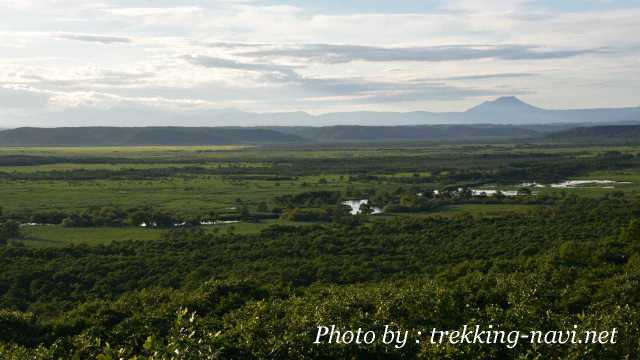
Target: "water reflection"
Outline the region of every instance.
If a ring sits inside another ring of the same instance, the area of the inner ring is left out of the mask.
[[[363,199],[359,200],[348,200],[343,202],[343,204],[349,206],[351,209],[350,213],[353,215],[356,215],[361,213],[361,206],[364,204],[368,204],[368,199]],[[372,207],[371,210],[372,210],[371,214],[378,214],[382,213],[382,209],[378,207]]]

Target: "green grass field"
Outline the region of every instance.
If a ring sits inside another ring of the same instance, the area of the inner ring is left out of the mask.
[[[320,177],[316,176],[303,177],[294,181],[270,181],[250,180],[234,181],[226,180],[219,176],[200,176],[189,178],[172,178],[155,180],[99,180],[77,181],[0,181],[0,199],[4,200],[2,206],[6,211],[45,210],[62,209],[79,210],[93,206],[133,207],[148,205],[164,209],[173,210],[188,213],[200,213],[204,211],[233,212],[232,208],[244,204],[254,207],[261,202],[268,202],[277,196],[305,191],[320,190],[344,190],[348,184],[335,182],[330,178],[327,184],[318,185]]]
[[[83,228],[65,227],[58,225],[43,225],[22,227],[23,238],[13,240],[13,242],[35,247],[59,247],[71,245],[97,245],[106,244],[116,241],[147,241],[158,240],[166,230],[155,228],[147,228],[127,226],[123,227],[103,227]],[[295,225],[299,226],[310,225],[306,223],[298,223],[269,220],[256,223],[240,223],[203,226],[202,229],[207,232],[216,232],[225,233],[232,232],[236,234],[248,234],[257,233],[269,226],[277,223],[285,225]]]
[[[237,145],[211,145],[207,146],[128,146],[124,147],[118,146],[75,147],[0,147],[0,154],[48,155],[113,156],[156,156],[160,154],[174,154],[187,153],[210,152],[233,151],[251,148],[253,146]]]
[[[261,204],[271,209],[279,196],[319,191],[357,192],[362,199],[372,192],[418,191],[449,186],[447,176],[456,171],[483,171],[490,174],[496,169],[510,162],[522,162],[521,158],[537,157],[547,162],[551,155],[559,158],[590,159],[612,151],[633,155],[639,154],[638,146],[596,146],[516,144],[478,144],[472,145],[450,144],[386,144],[382,146],[336,146],[260,148],[243,146],[42,148],[0,148],[0,159],[6,159],[0,169],[0,197],[0,205],[5,214],[25,214],[54,210],[76,213],[96,207],[138,208],[148,206],[183,216],[195,216],[212,213],[234,216],[245,206],[254,213]],[[68,244],[101,244],[116,240],[154,240],[161,236],[160,230],[131,227],[113,228],[65,228],[58,226],[24,227],[26,245],[35,246],[62,246]],[[533,189],[540,195],[574,194],[582,196],[600,196],[612,191],[640,192],[640,169],[632,168],[599,170],[569,177],[564,180],[614,180],[631,184],[615,184],[613,189],[598,186],[564,189],[547,188]],[[375,218],[402,216],[452,216],[463,213],[496,216],[511,212],[523,213],[532,210],[536,206],[517,204],[454,204],[438,210],[419,213],[386,214]],[[105,171],[119,176],[94,179],[74,179],[70,176],[80,169],[88,171]],[[239,232],[254,232],[279,221],[272,220],[254,224],[237,224],[234,228]],[[489,182],[472,186],[483,189],[517,190],[518,184],[502,185]],[[143,179],[130,175],[129,171],[166,171],[167,175],[156,175]],[[19,165],[10,163],[17,156],[25,156],[34,163]],[[187,168],[202,168],[209,173],[189,173]],[[292,175],[282,174],[288,167],[295,167]],[[226,232],[227,225],[215,227]],[[377,170],[366,173],[367,166]],[[362,175],[374,175],[370,179]]]
[[[402,157],[441,156],[455,154],[462,156],[468,155],[529,154],[572,155],[580,157],[588,157],[596,154],[614,151],[636,155],[640,153],[639,146],[608,145],[542,144],[529,143],[515,144],[507,143],[485,144],[423,143],[403,143],[378,145],[358,144],[335,146],[279,147],[260,147],[240,145],[208,146],[160,146],[96,147],[0,147],[0,156],[9,155],[58,156],[73,158],[84,157],[106,157],[142,159],[213,159],[238,158],[261,161],[275,159],[328,159],[332,158],[353,159],[368,157]]]
[[[113,241],[126,241],[137,240],[141,241],[156,240],[160,238],[161,234],[161,230],[155,229],[149,229],[134,227],[118,227],[114,228],[110,227],[90,228],[68,228],[57,225],[49,226],[32,226],[23,228],[23,239],[14,240],[27,246],[42,247],[58,247],[70,245],[97,245],[110,243]]]

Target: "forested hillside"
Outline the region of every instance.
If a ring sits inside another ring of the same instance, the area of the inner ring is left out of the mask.
[[[612,141],[637,143],[640,139],[640,125],[620,125],[616,126],[603,126],[583,127],[573,128],[548,135],[550,139],[560,141],[565,141],[569,142],[574,141],[585,142],[594,141],[603,143],[604,142],[612,142]]]
[[[316,127],[235,128],[215,127],[206,128],[168,127],[122,128],[110,127],[46,128],[19,128],[0,132],[0,146],[129,146],[160,145],[216,145],[239,144],[275,144],[364,141],[452,141],[464,139],[495,139],[534,138],[540,134],[536,131],[512,126],[486,125],[467,126],[461,125],[432,126],[352,126]]]
[[[210,145],[243,144],[293,143],[301,141],[299,137],[266,129],[248,128],[204,128],[170,127],[77,127],[75,128],[19,128],[0,132],[0,146],[102,146],[183,145]]]
[[[196,128],[184,127],[87,127],[65,128],[20,128],[0,131],[0,146],[107,146],[186,145],[281,144],[344,143],[416,141],[435,142],[452,142],[464,140],[544,140],[556,142],[583,142],[593,140],[601,142],[612,141],[633,141],[640,138],[640,126],[630,125],[581,127],[558,130],[569,126],[538,125],[534,126],[487,125],[432,125],[410,126],[339,126],[317,127],[267,127],[245,128],[209,127]]]
[[[386,359],[459,357],[472,350],[468,347],[427,347],[411,344],[400,352],[380,346],[362,347],[312,345],[312,334],[317,324],[334,323],[341,327],[364,326],[379,330],[385,323],[417,331],[424,325],[454,328],[466,323],[481,322],[500,324],[502,328],[551,329],[577,323],[581,328],[618,328],[621,336],[618,346],[532,347],[526,343],[518,350],[547,358],[589,353],[596,358],[618,358],[622,355],[640,355],[635,324],[640,320],[638,283],[640,271],[640,203],[635,199],[616,196],[596,199],[567,198],[550,207],[527,215],[508,215],[494,219],[468,216],[424,220],[400,219],[358,225],[354,222],[305,228],[274,226],[254,235],[208,235],[196,230],[174,231],[161,241],[120,243],[92,248],[80,247],[40,250],[14,247],[0,250],[0,282],[2,338],[12,345],[0,345],[0,352],[14,356],[95,357],[114,358],[136,354],[155,359],[176,351],[197,351],[207,358],[233,359],[359,357]],[[473,348],[474,358],[506,358],[514,354],[504,347],[486,345]]]
[[[424,125],[422,126],[341,126],[319,127],[289,127],[273,128],[279,131],[300,136],[310,141],[329,142],[370,141],[396,141],[400,140],[449,141],[467,139],[495,139],[534,138],[540,136],[540,132],[515,126],[500,125]]]

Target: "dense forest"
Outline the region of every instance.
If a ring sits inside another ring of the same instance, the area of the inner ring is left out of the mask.
[[[414,330],[422,324],[456,327],[469,322],[492,321],[506,328],[562,328],[565,323],[594,328],[618,327],[622,337],[617,347],[541,347],[526,350],[544,358],[589,353],[600,358],[636,357],[640,352],[637,335],[639,293],[637,287],[640,264],[640,201],[619,195],[595,199],[566,198],[555,205],[525,216],[513,214],[498,218],[466,216],[422,220],[403,218],[394,220],[304,227],[272,226],[255,235],[206,234],[196,229],[170,230],[163,241],[118,243],[106,246],[41,249],[6,247],[0,251],[0,292],[2,340],[7,341],[0,351],[15,356],[110,358],[137,356],[160,359],[177,350],[202,353],[202,358],[300,358],[365,356],[369,358],[459,357],[472,349],[464,347],[422,347],[412,345],[400,352],[381,347],[313,346],[311,334],[316,323],[331,322],[343,327],[367,325],[375,330],[387,323]],[[508,348],[488,346],[472,350],[486,358],[510,356]]]

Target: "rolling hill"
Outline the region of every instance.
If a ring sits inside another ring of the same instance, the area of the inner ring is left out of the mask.
[[[318,127],[282,127],[273,129],[282,132],[299,136],[313,142],[339,142],[390,141],[437,141],[448,140],[514,138],[531,138],[539,136],[540,132],[519,127],[503,125],[424,125],[420,126],[340,126]]]
[[[27,128],[25,127],[0,132],[0,145],[5,146],[106,146],[157,145],[211,145],[244,144],[294,143],[302,141],[300,137],[267,129],[249,128],[198,128],[176,127],[108,127]]]
[[[534,138],[541,135],[540,131],[513,126],[499,125],[433,125],[431,126],[346,126],[310,127],[237,128],[145,127],[80,127],[50,128],[18,128],[0,132],[0,146],[98,146],[175,145],[278,144],[365,142],[400,141],[455,141],[467,139],[511,139]]]
[[[69,127],[59,128],[19,128],[0,131],[0,146],[133,146],[156,145],[216,145],[249,144],[255,145],[276,144],[361,143],[365,142],[432,141],[494,140],[533,139],[566,142],[582,142],[586,141],[603,142],[638,142],[640,138],[640,125],[620,125],[581,127],[570,127],[566,125],[542,125],[532,126],[486,125],[431,125],[409,126],[338,126],[316,127],[265,127],[261,128],[217,127]]]
[[[623,142],[632,142],[636,143],[640,142],[640,125],[621,125],[617,126],[605,126],[579,127],[565,130],[550,134],[546,137],[551,140],[560,141],[598,142],[614,142],[618,141]]]

